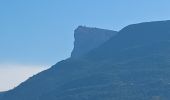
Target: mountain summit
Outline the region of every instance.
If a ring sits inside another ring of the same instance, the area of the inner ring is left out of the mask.
[[[96,48],[108,40],[115,35],[116,35],[117,32],[115,31],[103,29],[96,28],[92,28],[83,26],[79,26],[74,32],[75,41],[74,44],[74,48],[71,55],[72,58],[77,58],[83,55],[84,55],[95,48]]]

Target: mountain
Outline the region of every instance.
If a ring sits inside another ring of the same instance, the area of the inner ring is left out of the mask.
[[[74,48],[71,55],[72,58],[78,58],[82,56],[83,55],[84,55],[89,52],[95,48],[99,46],[108,40],[115,35],[116,35],[117,32],[115,31],[102,29],[96,28],[92,28],[83,26],[79,26],[75,31],[74,34],[75,40],[74,44]]]
[[[156,22],[149,22],[130,25],[124,28],[115,35],[103,43],[99,46],[95,48],[76,59],[73,59],[72,57],[62,61],[56,64],[51,68],[36,75],[31,78],[14,89],[5,93],[1,100],[169,100],[170,98],[170,66],[170,21],[158,21]]]

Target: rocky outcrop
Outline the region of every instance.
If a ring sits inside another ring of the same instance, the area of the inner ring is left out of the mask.
[[[117,32],[115,31],[103,29],[95,28],[91,28],[83,26],[79,26],[75,31],[74,34],[75,40],[74,44],[74,48],[71,55],[72,58],[77,58],[87,53],[93,49],[99,46],[108,40],[113,36],[116,35]]]

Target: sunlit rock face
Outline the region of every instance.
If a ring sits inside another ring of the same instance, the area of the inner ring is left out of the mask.
[[[83,26],[79,26],[75,31],[74,34],[75,40],[74,44],[74,48],[71,55],[72,58],[77,58],[85,54],[87,54],[87,53],[95,48],[96,48],[108,40],[115,35],[116,35],[117,32],[115,31],[103,29],[96,28],[92,28]]]

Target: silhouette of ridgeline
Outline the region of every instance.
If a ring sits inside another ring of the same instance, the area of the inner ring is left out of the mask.
[[[170,21],[161,21],[157,22],[150,22],[130,25],[121,30],[117,34],[98,46],[81,56],[76,59],[70,58],[62,61],[56,64],[51,68],[36,75],[32,77],[14,89],[5,93],[3,97],[0,100],[169,100],[170,98],[170,61]],[[77,48],[80,50],[82,48]]]

